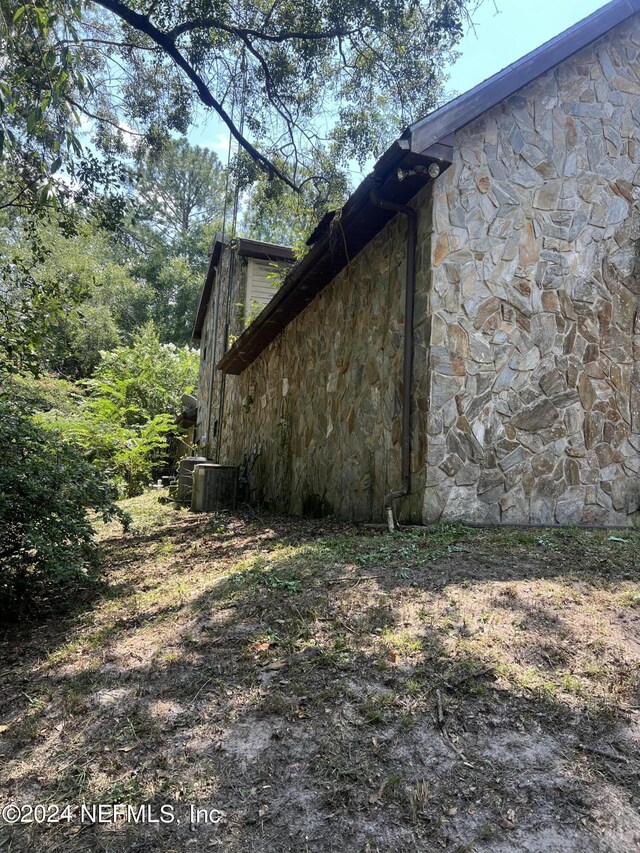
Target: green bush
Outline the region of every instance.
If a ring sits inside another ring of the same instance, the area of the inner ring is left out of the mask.
[[[27,406],[0,397],[0,615],[9,618],[66,589],[70,583],[89,576],[96,563],[94,532],[87,511],[94,510],[105,522],[117,516],[126,527],[127,517],[116,504],[113,487],[99,470],[85,459],[81,450],[56,430],[37,423]]]
[[[86,451],[86,456],[116,483],[121,495],[131,497],[141,493],[155,473],[165,468],[168,452],[168,438],[177,432],[176,417],[182,394],[195,390],[198,372],[198,352],[190,348],[162,343],[153,323],[148,323],[135,333],[130,346],[118,347],[110,352],[103,352],[92,377],[76,386],[76,392],[83,390],[74,406],[69,406],[63,399],[60,405],[53,401],[53,393],[49,392],[50,405],[37,405],[41,410],[37,420],[42,426],[57,429]],[[61,380],[49,380],[54,385]],[[25,391],[19,388],[19,392],[25,397]]]
[[[45,412],[53,410],[62,414],[75,414],[82,403],[85,394],[84,390],[71,382],[54,376],[42,374],[36,378],[32,375],[8,374],[0,368],[0,397],[18,402],[30,410]]]
[[[134,334],[131,344],[104,353],[91,378],[82,383],[90,390],[92,410],[98,417],[125,425],[137,425],[145,423],[162,414],[176,414],[183,393],[191,393],[196,387],[198,374],[199,356],[195,349],[162,343],[158,331],[152,321],[143,326]]]
[[[199,361],[197,350],[162,343],[155,325],[150,321],[136,332],[130,345],[104,353],[92,377],[83,383],[90,393],[84,410],[90,430],[83,443],[87,446],[111,445],[106,455],[115,478],[128,497],[140,494],[152,476],[155,468],[162,468],[166,462],[168,448],[167,437],[177,430],[175,419],[182,393],[191,393],[196,387]]]
[[[175,427],[175,418],[171,415],[157,415],[148,423],[126,426],[118,423],[114,416],[112,420],[97,415],[85,399],[74,415],[63,415],[53,410],[35,416],[37,421],[45,430],[52,429],[63,434],[84,452],[87,460],[92,463],[112,481],[119,497],[132,497],[141,493],[152,478],[156,467],[164,465],[167,453],[167,436]]]

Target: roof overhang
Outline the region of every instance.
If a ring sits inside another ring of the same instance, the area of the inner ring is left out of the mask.
[[[281,262],[291,262],[295,261],[295,255],[292,249],[288,247],[247,238],[238,238],[236,242],[236,250],[238,255],[266,261]]]
[[[443,170],[452,162],[454,133],[469,124],[485,112],[640,11],[640,0],[614,0],[510,66],[406,129],[377,162],[371,174],[366,177],[338,213],[325,215],[309,239],[310,250],[300,262],[293,267],[271,301],[236,341],[216,366],[225,373],[238,374],[242,372],[393,217],[394,213],[370,204],[371,191],[376,190],[381,197],[402,203],[409,201],[430,179],[425,171],[399,181],[398,170],[410,171],[417,166],[427,166],[434,162]]]
[[[499,103],[640,11],[640,0],[614,0],[504,69],[407,128],[402,136],[411,140],[412,149],[423,150],[438,143],[450,134],[462,128]]]
[[[240,374],[318,294],[371,240],[396,214],[371,203],[371,191],[376,190],[381,197],[400,203],[408,203],[429,180],[428,167],[435,162],[441,171],[450,165],[450,161],[412,151],[408,140],[399,140],[389,149],[337,214],[325,217],[314,231],[309,241],[313,244],[307,254],[294,266],[273,298],[258,316],[235,342],[217,365],[225,373]]]

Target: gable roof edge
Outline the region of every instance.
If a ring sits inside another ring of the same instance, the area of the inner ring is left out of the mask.
[[[413,151],[422,152],[449,134],[462,128],[499,103],[596,40],[640,11],[640,0],[614,0],[494,75],[407,128],[401,137],[409,140]]]

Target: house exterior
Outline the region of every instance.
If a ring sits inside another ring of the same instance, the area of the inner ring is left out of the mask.
[[[631,526],[640,524],[640,0],[616,0],[540,48],[406,130],[337,214],[325,217],[309,240],[310,248],[260,314],[230,343],[203,357],[197,439],[212,459],[245,466],[254,495],[292,513],[331,513],[357,520],[380,520],[390,505],[403,521]],[[214,323],[224,295],[225,255],[215,255],[199,311],[200,330]],[[204,423],[217,410],[215,445]],[[214,392],[206,390],[215,363]]]
[[[198,403],[195,427],[195,443],[207,451],[212,458],[218,458],[222,435],[219,425],[222,416],[221,407],[225,389],[225,375],[216,370],[217,363],[232,342],[238,338],[264,306],[268,304],[276,292],[282,275],[293,262],[294,254],[290,248],[248,239],[240,239],[230,247],[221,235],[217,235],[213,247],[208,272],[200,299],[192,337],[200,344],[200,366],[198,388]]]

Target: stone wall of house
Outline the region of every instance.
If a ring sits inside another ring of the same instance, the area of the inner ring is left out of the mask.
[[[229,336],[240,335],[242,328],[242,319],[238,306],[244,305],[246,286],[246,261],[224,248],[219,262],[201,333],[200,348],[200,363],[198,387],[198,417],[196,427],[196,441],[202,453],[213,459],[217,456],[217,426],[220,416],[219,406],[223,376],[215,367],[224,354],[226,338],[225,329],[227,321],[227,295],[229,303]]]
[[[401,487],[401,415],[406,253],[406,221],[397,215],[240,376],[228,376],[220,462],[242,464],[251,454],[255,460],[249,478],[252,496],[294,514],[334,514],[356,520],[381,519],[386,494]],[[413,408],[413,497],[398,502],[401,517],[421,521],[426,455],[427,292],[424,284],[430,254],[431,204],[425,189],[413,200],[418,210],[418,286],[415,329],[416,362]]]
[[[435,182],[431,312],[429,458],[423,521],[461,519],[481,523],[494,522],[620,525],[638,524],[640,496],[640,169],[640,16],[636,16],[456,133],[454,165]]]

